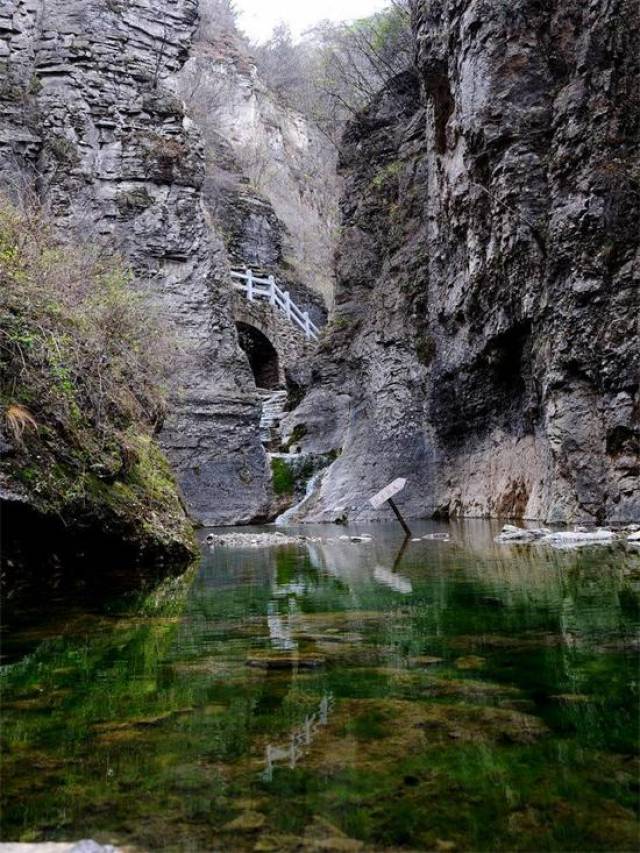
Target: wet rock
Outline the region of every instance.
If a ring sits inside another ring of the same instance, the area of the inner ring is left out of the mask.
[[[583,526],[576,526],[573,530],[554,532],[546,528],[531,529],[518,527],[511,525],[505,525],[495,541],[499,543],[530,543],[537,542],[557,548],[574,548],[594,544],[609,544],[615,541],[617,536],[613,530],[606,528],[598,528],[592,531]]]
[[[283,670],[316,669],[322,667],[326,661],[325,655],[307,653],[307,654],[295,652],[290,654],[282,653],[272,653],[265,652],[249,656],[245,664],[250,667],[267,670]]]
[[[496,537],[496,542],[532,542],[541,539],[552,532],[547,528],[538,528],[536,529],[522,528],[512,525],[505,525],[502,529],[501,533]]]
[[[544,544],[548,544],[555,548],[564,549],[578,548],[589,545],[605,545],[613,543],[616,539],[616,535],[611,529],[599,528],[593,531],[583,530],[579,530],[551,533],[542,540]]]

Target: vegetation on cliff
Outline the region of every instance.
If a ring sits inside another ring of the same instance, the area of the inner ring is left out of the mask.
[[[188,557],[192,550],[191,532],[172,474],[153,436],[163,419],[165,409],[164,368],[172,345],[143,290],[120,260],[106,250],[85,244],[70,245],[59,242],[44,211],[33,205],[20,211],[6,199],[0,199],[0,492],[5,501],[26,506],[47,516],[60,518],[71,529],[96,530],[96,537],[113,536],[132,545],[141,557],[160,556]]]

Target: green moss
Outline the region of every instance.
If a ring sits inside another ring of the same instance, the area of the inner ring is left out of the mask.
[[[396,184],[403,167],[402,161],[396,160],[385,165],[374,177],[371,182],[371,187],[376,190],[381,190],[387,188],[388,186]]]
[[[293,494],[295,486],[295,477],[292,469],[284,460],[277,458],[271,459],[273,490],[276,495],[289,495]]]
[[[153,197],[149,194],[145,188],[132,189],[134,190],[120,192],[116,197],[116,204],[122,217],[129,218],[137,215],[143,212],[154,203]]]
[[[345,330],[351,327],[352,323],[351,319],[347,317],[339,315],[334,316],[330,323],[331,328],[335,330]]]
[[[191,530],[171,470],[151,435],[165,408],[163,384],[165,365],[173,351],[166,332],[150,305],[133,288],[133,275],[117,257],[108,257],[90,245],[59,245],[44,212],[35,209],[23,214],[0,197],[0,343],[0,417],[14,451],[3,459],[3,472],[26,492],[31,506],[44,514],[62,518],[70,528],[94,524],[114,535],[120,528],[124,536],[156,551],[180,543],[196,555]]]

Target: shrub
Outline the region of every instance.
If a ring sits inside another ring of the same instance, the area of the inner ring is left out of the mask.
[[[107,483],[133,476],[144,455],[140,449],[162,422],[165,413],[164,370],[172,346],[148,298],[135,286],[132,274],[117,257],[92,245],[63,245],[58,241],[44,212],[36,208],[21,211],[0,196],[0,417],[15,448],[11,463],[18,480],[21,470],[33,469],[33,487],[42,501],[57,509],[69,499],[86,498],[95,479]]]
[[[295,478],[291,468],[283,459],[275,458],[271,460],[272,472],[273,489],[276,496],[293,494],[295,487]]]

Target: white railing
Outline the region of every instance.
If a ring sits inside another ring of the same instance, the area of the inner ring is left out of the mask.
[[[231,270],[234,290],[245,293],[249,301],[264,299],[269,301],[272,307],[284,313],[286,317],[303,331],[308,339],[319,340],[320,330],[310,318],[308,312],[302,312],[292,300],[288,291],[283,291],[277,284],[273,275],[266,278],[258,278],[251,269],[247,269],[243,272]]]

